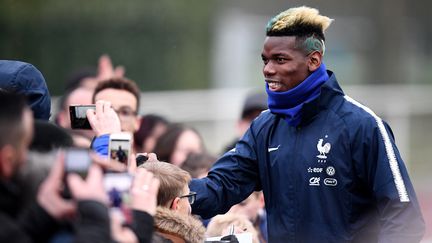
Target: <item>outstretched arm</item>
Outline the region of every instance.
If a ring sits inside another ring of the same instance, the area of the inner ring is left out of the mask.
[[[196,202],[192,205],[193,213],[201,216],[205,218],[209,218],[217,214],[224,213],[229,210],[231,206],[240,202],[249,196],[254,190],[258,190],[261,186],[259,177],[255,138],[251,130],[248,130],[242,139],[236,145],[235,149],[228,152],[221,158],[217,161],[208,174],[208,176],[202,179],[194,179],[190,184],[190,190],[197,192],[197,197]]]

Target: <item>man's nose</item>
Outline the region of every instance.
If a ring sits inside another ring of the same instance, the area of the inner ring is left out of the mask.
[[[263,73],[265,77],[274,75],[276,73],[273,65],[271,61],[268,62],[268,63],[264,65],[263,69]]]

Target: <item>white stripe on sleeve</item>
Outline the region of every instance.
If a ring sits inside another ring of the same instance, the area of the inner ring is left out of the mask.
[[[361,108],[374,117],[377,124],[380,132],[383,138],[383,141],[385,146],[386,152],[390,167],[393,177],[396,188],[398,192],[400,201],[403,202],[409,202],[410,200],[402,177],[400,171],[396,158],[392,144],[390,140],[389,135],[387,131],[381,118],[376,115],[371,109],[363,105],[357,101],[346,95],[343,97],[349,102]]]

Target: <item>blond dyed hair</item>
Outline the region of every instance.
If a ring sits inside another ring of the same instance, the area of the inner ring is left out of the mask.
[[[322,15],[320,15],[317,9],[304,6],[300,7],[291,8],[280,13],[271,19],[268,23],[266,29],[266,36],[293,36],[297,37],[297,46],[304,49],[307,54],[313,51],[320,51],[323,55],[325,51],[325,39],[324,32],[334,20]]]

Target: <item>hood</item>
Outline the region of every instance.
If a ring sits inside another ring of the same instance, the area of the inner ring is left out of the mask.
[[[26,96],[28,105],[32,108],[35,119],[49,120],[51,109],[51,101],[49,92],[44,78],[40,71],[35,67],[28,63],[18,61],[0,60],[0,88],[8,91],[24,95]]]
[[[160,232],[164,237],[169,238],[169,235],[173,235],[175,239],[176,238],[181,238],[190,243],[200,243],[204,242],[205,238],[205,229],[200,220],[197,219],[190,215],[182,215],[174,211],[167,208],[159,207],[158,206],[155,216],[154,216],[156,231]]]

